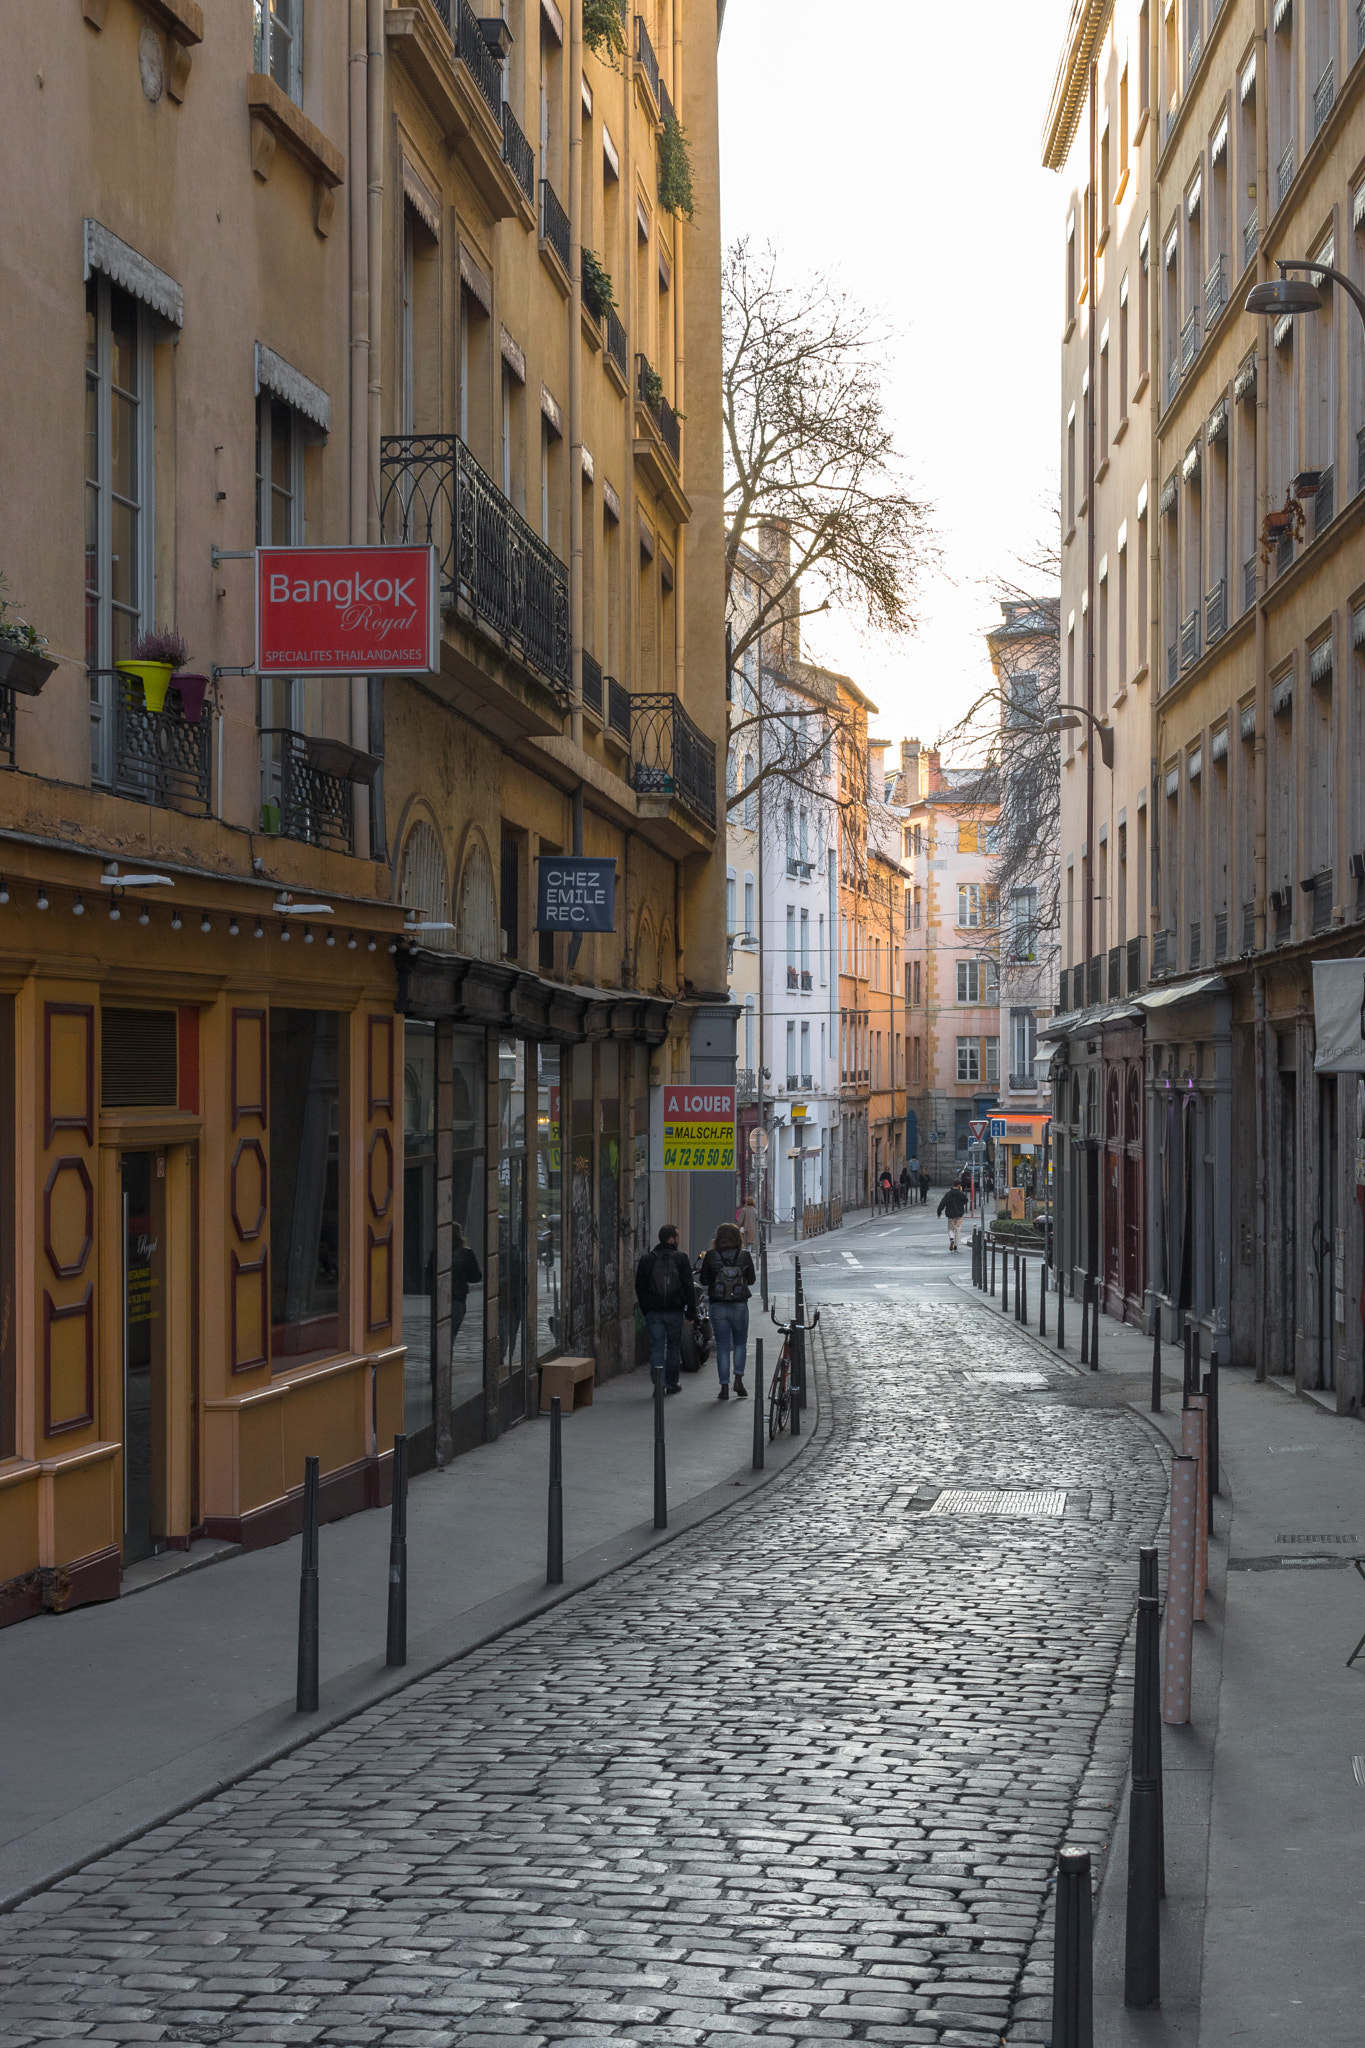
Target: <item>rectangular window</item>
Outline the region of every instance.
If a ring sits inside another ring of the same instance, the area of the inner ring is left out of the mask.
[[[800,938],[800,963],[803,976],[808,976],[810,969],[809,936],[809,912],[803,907],[800,912],[799,926]]]
[[[959,822],[957,830],[957,850],[959,854],[968,853],[977,853],[980,849],[980,829],[977,823]]]
[[[800,1070],[801,1083],[803,1087],[811,1085],[812,1077],[810,1058],[810,1024],[804,1021],[800,1025]]]
[[[786,1079],[788,1088],[798,1087],[796,1060],[796,1029],[794,1021],[789,1020],[786,1025]]]
[[[1150,272],[1149,254],[1145,233],[1140,239],[1139,265],[1138,320],[1138,362],[1139,380],[1146,375],[1149,367],[1149,338]]]
[[[794,905],[787,905],[786,910],[786,962],[789,972],[796,970],[796,914]]]
[[[1037,1021],[1034,1011],[1015,1007],[1010,1014],[1011,1043],[1010,1064],[1011,1085],[1030,1082],[1034,1079],[1036,1051],[1036,1037]]]
[[[998,998],[998,979],[995,963],[990,961],[958,961],[956,969],[957,1003],[976,1005],[995,1002]]]
[[[922,1080],[921,1069],[921,1040],[917,1035],[913,1040],[913,1081],[918,1084]]]
[[[974,1037],[959,1037],[956,1042],[956,1078],[959,1083],[978,1082],[981,1078],[980,1038]]]
[[[133,641],[152,614],[152,398],[150,330],[139,303],[98,274],[88,281],[86,293],[85,431],[86,526],[85,543],[85,633],[91,727],[91,769],[95,782],[112,782],[115,768],[115,662],[127,656]]]
[[[726,881],[726,935],[731,938],[735,937],[737,932],[738,888],[737,878],[733,871],[728,871]]]
[[[339,1343],[340,1277],[339,1186],[341,1043],[337,1012],[271,1008],[269,1030],[271,1359],[286,1367],[336,1351]]]
[[[913,1002],[917,1007],[921,1001],[921,963],[917,960],[913,966]]]
[[[487,1109],[485,1033],[453,1032],[453,1081],[451,1119],[452,1156],[450,1197],[452,1223],[450,1345],[452,1422],[460,1441],[458,1418],[481,1439],[484,1392],[485,1331],[486,1195],[488,1179],[485,1162]],[[541,1227],[554,1229],[557,1247],[558,1210],[556,1177]],[[552,1083],[553,1121],[551,1127],[557,1177],[559,1145],[559,1091]],[[438,1203],[444,1208],[445,1189],[438,1184]],[[540,1283],[549,1291],[549,1278]],[[558,1314],[558,1294],[553,1301]]]
[[[1000,1046],[999,1036],[991,1036],[984,1040],[986,1060],[986,1069],[985,1078],[988,1085],[998,1087],[1000,1078],[999,1052]]]
[[[827,985],[825,947],[825,918],[822,913],[819,918],[818,937],[818,954],[820,983],[822,987]]]
[[[254,22],[254,63],[256,72],[268,74],[292,102],[301,103],[303,78],[302,0],[253,0]]]
[[[756,937],[755,896],[755,883],[753,877],[746,875],[744,883],[744,936],[751,938]]]

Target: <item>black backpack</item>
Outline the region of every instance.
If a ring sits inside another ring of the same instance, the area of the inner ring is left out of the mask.
[[[721,1303],[739,1303],[749,1299],[749,1289],[742,1273],[742,1251],[731,1249],[717,1254],[719,1264],[711,1283],[711,1299]]]
[[[651,1278],[656,1310],[660,1312],[672,1312],[683,1307],[683,1288],[678,1266],[678,1252],[676,1247],[657,1246],[652,1256]]]

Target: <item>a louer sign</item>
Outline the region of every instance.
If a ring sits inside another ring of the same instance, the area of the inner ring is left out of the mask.
[[[431,673],[440,668],[439,574],[435,548],[418,546],[260,548],[256,550],[256,668],[266,674]]]

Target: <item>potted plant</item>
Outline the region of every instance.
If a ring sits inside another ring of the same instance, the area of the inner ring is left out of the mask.
[[[690,147],[686,134],[674,111],[670,109],[665,118],[659,137],[658,176],[657,187],[659,201],[666,211],[692,220],[694,208],[693,180]]]
[[[585,248],[582,252],[582,292],[583,302],[592,316],[600,320],[605,318],[608,310],[616,307],[611,276],[594,252]]]
[[[43,653],[47,639],[18,615],[13,602],[4,596],[4,579],[0,575],[0,686],[25,695],[38,695],[58,664]]]
[[[149,713],[160,714],[164,708],[166,694],[173,674],[188,662],[189,652],[184,638],[172,629],[162,626],[139,634],[134,641],[129,656],[114,664],[119,670],[137,679],[142,685],[145,706]]]
[[[206,675],[198,672],[178,671],[172,677],[170,685],[180,693],[182,714],[188,722],[199,722],[210,678]]]

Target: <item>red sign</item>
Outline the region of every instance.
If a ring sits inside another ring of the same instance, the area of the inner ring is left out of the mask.
[[[439,575],[435,547],[414,546],[342,547],[263,547],[256,549],[256,668],[263,674],[349,674],[383,672],[435,672],[440,668]]]
[[[664,1122],[689,1122],[734,1121],[736,1088],[704,1084],[689,1086],[666,1086],[664,1090]]]

